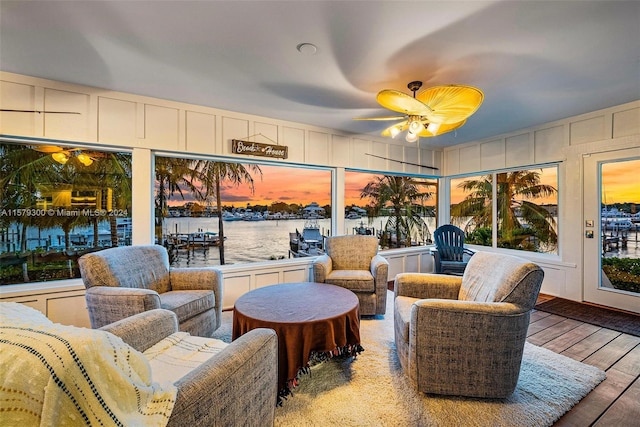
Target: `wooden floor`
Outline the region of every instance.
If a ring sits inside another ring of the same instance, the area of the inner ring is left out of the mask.
[[[640,337],[614,331],[549,313],[533,310],[528,333],[528,341],[581,362],[598,367],[607,373],[607,378],[558,421],[554,426],[610,426],[621,427],[640,426]],[[538,301],[553,298],[541,295]]]

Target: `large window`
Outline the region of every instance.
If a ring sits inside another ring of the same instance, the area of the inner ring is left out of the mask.
[[[345,219],[346,233],[373,234],[379,237],[381,248],[394,248],[428,244],[432,242],[432,231],[436,228],[437,208],[437,179],[409,176],[376,174],[348,171],[345,174]]]
[[[156,240],[168,248],[172,266],[190,266],[235,264],[274,260],[302,256],[316,255],[322,251],[324,236],[330,235],[331,195],[331,171],[327,169],[316,169],[244,163],[235,163],[204,159],[196,160],[156,156],[155,166]]]
[[[131,244],[131,155],[127,153],[110,152],[72,147],[45,145],[30,145],[0,143],[0,285],[45,281],[80,277],[77,264],[78,257],[85,253],[114,246]]]
[[[557,166],[532,169],[516,170],[471,177],[457,178],[451,180],[451,222],[465,229],[466,239],[469,243],[492,246],[493,240],[492,231],[495,223],[497,230],[497,238],[496,247],[547,253],[557,253],[558,236],[557,231],[558,199],[557,192]],[[494,217],[494,202],[496,215]]]

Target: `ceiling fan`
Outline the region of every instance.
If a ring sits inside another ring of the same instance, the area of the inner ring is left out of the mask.
[[[417,94],[416,93],[422,86],[422,81],[412,81],[407,86],[413,93],[413,97],[397,90],[383,90],[379,92],[376,98],[380,106],[403,114],[399,116],[391,116],[367,118],[354,118],[354,120],[378,120],[382,121],[403,120],[382,131],[381,135],[394,137],[404,131],[408,131],[405,139],[409,142],[415,142],[420,137],[433,137],[449,132],[462,126],[466,121],[479,107],[483,101],[484,95],[482,91],[475,87],[463,85],[447,85],[428,88]]]
[[[85,166],[89,166],[95,161],[95,154],[88,155],[83,148],[67,148],[54,145],[36,145],[31,147],[33,150],[51,155],[52,158],[57,162],[64,165],[68,162],[71,157],[76,157],[80,163],[81,163]]]

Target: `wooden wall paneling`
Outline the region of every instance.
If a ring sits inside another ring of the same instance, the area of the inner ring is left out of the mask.
[[[480,144],[474,144],[464,147],[460,147],[460,172],[464,173],[467,172],[471,172],[480,170],[481,166],[480,151]]]
[[[282,271],[283,277],[283,283],[288,283],[303,282],[310,281],[309,267],[305,266],[299,266],[294,269],[286,269]]]
[[[444,161],[445,163],[444,168],[443,175],[455,175],[461,173],[460,168],[460,150],[458,148],[454,149],[445,151],[444,155],[445,157]]]
[[[185,147],[187,152],[193,153],[214,154],[215,150],[216,124],[216,116],[209,114],[191,111],[186,111],[186,126]]]
[[[36,107],[35,94],[36,90],[35,86],[5,81],[0,81],[0,108],[5,109],[30,110],[41,110],[42,106]],[[36,117],[42,115],[35,113],[7,112],[0,112],[0,133],[10,135],[38,136],[43,131],[36,132],[36,124],[43,119]]]
[[[95,141],[95,136],[91,135],[90,126],[91,121],[90,110],[90,97],[88,94],[71,92],[45,88],[44,91],[44,109],[47,111],[56,111],[77,112],[81,114],[44,114],[44,136],[48,138],[90,142]]]
[[[420,152],[417,146],[408,146],[404,148],[403,162],[405,162],[404,166],[404,170],[406,173],[417,174],[422,172],[422,168],[416,165],[420,164],[420,158],[419,156]]]
[[[54,322],[66,325],[70,325],[82,327],[91,328],[84,292],[82,292],[77,295],[72,295],[56,298],[47,298],[47,310],[46,314],[48,318]],[[73,309],[73,307],[84,307],[84,309]]]
[[[569,125],[570,138],[569,143],[571,145],[581,144],[610,138],[611,135],[607,136],[605,130],[605,115],[599,115],[587,119],[571,122]]]
[[[240,119],[224,116],[222,118],[222,154],[227,155],[232,155],[232,139],[245,139],[250,135],[249,130],[249,121],[244,119]]]
[[[331,164],[335,166],[342,167],[348,167],[352,164],[350,156],[350,146],[351,142],[349,137],[333,134],[331,137]]]
[[[304,163],[305,159],[305,131],[302,129],[284,126],[282,128],[282,145],[288,146],[288,158],[286,161],[298,163]]]
[[[354,168],[368,168],[370,156],[365,154],[371,152],[370,146],[372,141],[358,138],[352,138],[350,146],[350,156],[351,162],[350,166]]]
[[[388,144],[373,141],[371,144],[371,150],[370,154],[372,154],[375,156],[368,156],[368,164],[370,169],[377,171],[383,171],[387,170],[387,162],[386,158],[388,158]]]
[[[425,166],[430,166],[439,167],[434,164],[434,151],[430,149],[420,148],[419,151],[419,157],[415,161],[407,160],[407,161],[419,164]],[[433,170],[429,168],[425,167],[421,167],[419,172],[423,174],[434,175],[438,175],[440,171]]]
[[[144,123],[145,137],[143,146],[152,149],[157,149],[178,150],[180,138],[179,135],[179,119],[180,109],[172,108],[150,104],[144,104]]]
[[[481,168],[484,170],[488,170],[504,168],[506,163],[505,150],[505,143],[503,138],[486,142],[480,144],[480,150]]]
[[[437,170],[430,170],[432,175],[443,176],[444,174],[444,165],[443,161],[444,155],[443,151],[439,150],[434,150],[432,156],[432,166],[438,168]]]
[[[330,152],[331,148],[329,141],[329,134],[323,132],[309,131],[308,136],[308,141],[305,142],[305,163],[313,165],[329,165]]]
[[[505,138],[505,166],[509,167],[525,165],[531,165],[534,161],[534,155],[533,132],[528,132],[523,134],[512,136]]]
[[[98,142],[108,144],[131,145],[129,146],[137,147],[139,143],[137,136],[137,123],[138,119],[137,110],[137,103],[129,101],[103,97],[98,97]]]
[[[401,145],[388,145],[389,160],[390,159],[387,163],[387,170],[395,172],[404,172],[404,147]]]
[[[613,113],[613,138],[617,138],[631,135],[640,134],[640,107],[637,107]]]
[[[251,279],[252,277],[250,272],[246,272],[238,275],[225,275],[223,281],[223,300],[222,304],[224,309],[233,308],[236,300],[245,293],[251,291]]]
[[[565,141],[565,125],[559,125],[540,130],[534,131],[534,163],[543,163],[553,161],[561,160],[562,154],[562,148],[568,145]]]
[[[256,142],[268,144],[280,144],[278,133],[280,126],[273,124],[254,121],[253,123],[254,129],[251,134],[255,135],[249,140]]]
[[[266,272],[255,273],[255,287],[253,288],[258,288],[275,284],[281,282],[280,275],[278,271],[270,271]]]

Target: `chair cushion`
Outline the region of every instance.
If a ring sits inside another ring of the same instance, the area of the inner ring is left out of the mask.
[[[215,300],[213,291],[201,290],[191,290],[189,291],[171,291],[160,294],[161,307],[174,312],[177,316],[180,324],[193,317],[208,310],[215,308]]]
[[[79,263],[84,283],[87,288],[95,286],[104,286],[149,289],[161,293],[171,290],[168,255],[164,247],[157,245],[148,245],[146,246],[127,246],[111,248],[92,253],[86,254],[79,259]]]
[[[354,292],[368,292],[373,293],[375,289],[375,285],[373,275],[367,270],[334,270],[325,278],[325,283],[336,285],[350,290]]]
[[[370,270],[372,258],[377,254],[378,246],[378,240],[375,236],[357,235],[347,235],[343,236],[334,236],[327,239],[326,248],[327,254],[331,257],[334,270]]]
[[[491,302],[507,302],[517,304],[528,308],[532,308],[537,297],[544,273],[540,267],[523,258],[501,254],[480,251],[476,253],[469,261],[463,277],[458,299],[468,301]]]

